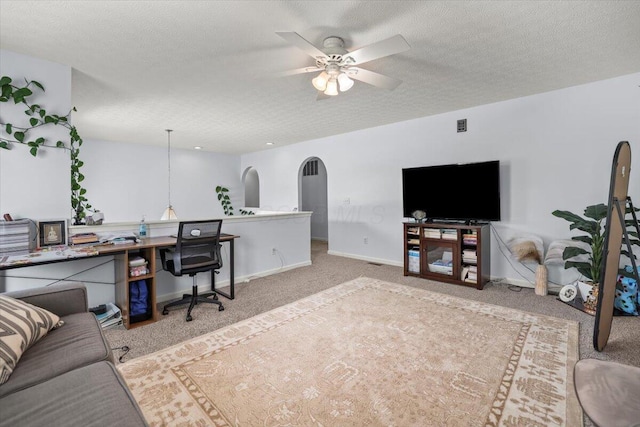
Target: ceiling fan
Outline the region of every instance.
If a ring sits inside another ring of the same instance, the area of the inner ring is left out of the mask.
[[[360,65],[373,60],[409,50],[410,46],[403,37],[399,34],[389,38],[349,52],[344,48],[344,40],[337,36],[331,36],[324,39],[322,51],[295,32],[276,32],[279,36],[300,49],[316,60],[315,66],[305,67],[283,72],[280,76],[286,76],[304,73],[321,72],[312,81],[313,86],[318,90],[318,99],[325,99],[350,89],[356,80],[381,88],[393,90],[403,81],[361,68]]]

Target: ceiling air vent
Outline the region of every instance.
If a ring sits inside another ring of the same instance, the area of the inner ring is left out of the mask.
[[[457,131],[458,133],[467,131],[467,119],[459,119],[461,120],[457,120]]]

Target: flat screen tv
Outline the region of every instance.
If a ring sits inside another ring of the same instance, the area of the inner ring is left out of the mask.
[[[501,220],[500,199],[500,169],[499,160],[473,163],[439,165],[402,169],[403,193],[403,209],[404,217],[410,218],[415,210],[423,210],[426,214],[426,219],[431,221],[446,220],[480,222],[497,221]]]

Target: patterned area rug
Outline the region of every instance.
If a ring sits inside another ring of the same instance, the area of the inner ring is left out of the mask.
[[[359,278],[290,304],[161,351],[118,365],[150,425],[233,426],[344,426],[378,425],[391,426],[582,426],[582,412],[575,395],[572,374],[578,355],[578,323],[462,299],[368,278]]]

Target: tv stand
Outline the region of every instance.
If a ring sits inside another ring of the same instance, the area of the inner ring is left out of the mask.
[[[413,276],[483,289],[484,285],[490,280],[490,224],[483,224],[467,222],[420,223],[404,222],[404,276]]]

